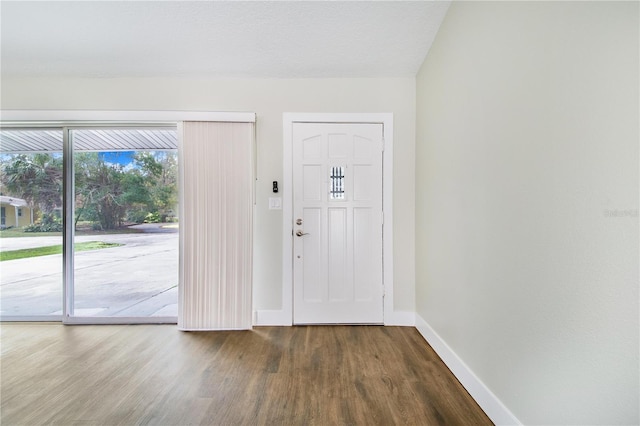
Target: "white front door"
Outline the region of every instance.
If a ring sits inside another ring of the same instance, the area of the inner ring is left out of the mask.
[[[379,124],[293,123],[293,232],[294,324],[322,323],[383,323],[382,179],[383,127]]]

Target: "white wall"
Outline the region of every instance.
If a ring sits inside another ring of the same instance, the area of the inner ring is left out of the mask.
[[[416,288],[418,321],[425,321],[508,409],[524,424],[639,424],[638,188],[639,129],[639,11],[637,2],[453,2],[417,79]]]
[[[394,227],[395,233],[394,304],[397,311],[414,311],[415,278],[414,249],[414,200],[415,80],[411,78],[385,79],[169,79],[156,78],[136,79],[23,79],[2,77],[1,109],[178,110],[247,111],[257,113],[258,176],[255,239],[254,308],[261,310],[280,310],[282,297],[282,220],[281,211],[268,211],[268,197],[273,196],[270,183],[274,180],[282,181],[282,112],[394,112]]]

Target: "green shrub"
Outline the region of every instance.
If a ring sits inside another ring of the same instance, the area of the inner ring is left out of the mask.
[[[24,232],[62,232],[63,228],[61,220],[52,214],[43,215],[42,220],[38,223],[26,226],[24,229]]]
[[[50,223],[41,223],[29,225],[24,228],[24,232],[28,233],[31,232],[62,232],[63,228],[62,223],[56,222]]]
[[[129,222],[138,223],[136,224],[142,223],[145,221],[149,213],[146,209],[137,209],[135,210],[131,210],[127,212],[126,219]]]
[[[160,221],[160,215],[157,213],[150,213],[146,215],[144,222],[147,223],[159,223]]]

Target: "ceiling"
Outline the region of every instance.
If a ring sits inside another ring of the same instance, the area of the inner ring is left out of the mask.
[[[302,78],[363,77],[408,77],[415,76],[429,49],[449,6],[449,1],[148,1],[43,1],[2,1],[0,5],[1,23],[1,71],[3,76],[36,77],[213,77]]]

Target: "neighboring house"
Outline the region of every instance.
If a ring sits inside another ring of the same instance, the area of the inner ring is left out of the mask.
[[[7,196],[0,196],[0,208],[1,212],[0,217],[0,228],[4,229],[11,227],[21,227],[33,224],[33,210],[29,207],[27,202],[23,199]]]

